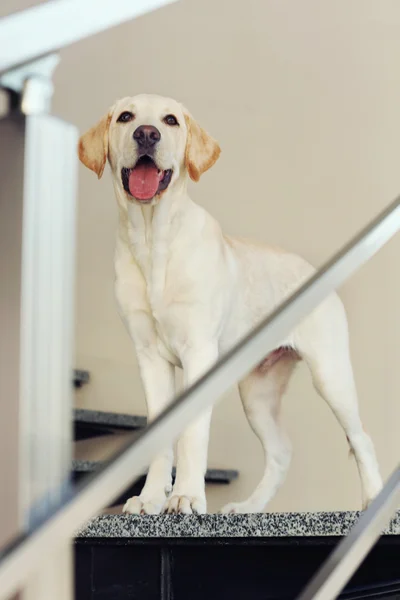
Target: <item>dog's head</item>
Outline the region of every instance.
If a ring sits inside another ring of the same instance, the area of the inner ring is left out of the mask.
[[[174,100],[153,95],[140,95],[119,100],[100,121],[79,139],[79,157],[83,164],[101,177],[108,157],[116,185],[125,193],[128,200],[142,204],[156,204],[167,189],[171,189],[175,184],[189,176],[195,181],[214,164],[220,153],[220,147],[212,137],[204,131],[182,105]]]

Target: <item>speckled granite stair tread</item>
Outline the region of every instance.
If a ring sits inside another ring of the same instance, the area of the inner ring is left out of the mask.
[[[77,533],[77,537],[98,538],[201,538],[270,537],[339,536],[346,535],[359,518],[360,512],[343,512],[287,513],[273,513],[242,515],[192,515],[188,516],[176,515],[138,516],[133,515],[109,514],[97,517],[92,520]],[[400,509],[384,531],[384,535],[400,535]]]
[[[106,425],[110,427],[120,427],[130,429],[144,428],[146,426],[147,420],[144,416],[131,415],[120,413],[115,413],[95,410],[75,408],[73,414],[74,420],[78,422],[102,425]]]

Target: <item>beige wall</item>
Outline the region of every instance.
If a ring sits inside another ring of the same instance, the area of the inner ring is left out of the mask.
[[[193,198],[212,212],[229,232],[253,237],[297,251],[318,266],[400,191],[400,37],[400,5],[398,0],[329,0],[262,0],[185,0],[65,50],[56,77],[55,112],[77,124],[82,131],[96,121],[117,97],[146,91],[170,95],[184,102],[198,119],[222,143],[222,160],[192,191]],[[77,366],[91,370],[92,382],[77,398],[79,406],[133,413],[146,412],[132,346],[117,316],[113,296],[113,251],[116,210],[108,172],[101,182],[82,167],[80,171],[76,330]],[[400,455],[400,377],[399,373],[400,345],[398,260],[400,243],[397,237],[341,290],[349,315],[354,363],[365,424],[375,441],[384,477],[393,469]],[[314,392],[304,366],[299,367],[285,400],[285,420],[296,450],[288,480],[269,508],[275,510],[351,509],[359,507],[359,487],[355,466],[348,456],[346,441],[330,412]],[[240,479],[233,486],[210,490],[211,510],[229,499],[245,498],[262,472],[261,452],[243,416],[236,392],[231,392],[215,410],[210,449],[210,465],[240,468]]]

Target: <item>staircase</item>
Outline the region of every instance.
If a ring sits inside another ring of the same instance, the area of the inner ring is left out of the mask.
[[[251,600],[295,598],[316,570],[321,565],[342,536],[347,534],[358,518],[358,512],[304,513],[281,513],[246,515],[176,515],[138,516],[122,514],[122,506],[129,497],[139,494],[146,479],[144,473],[108,506],[104,514],[93,519],[77,533],[75,541],[75,600],[119,600],[133,598],[144,600],[214,600],[243,600],[246,596]],[[386,529],[378,544],[339,598],[384,598],[400,600],[400,510]],[[75,447],[81,446],[93,456],[99,446],[103,450],[106,440],[123,443],[127,433],[142,430],[146,425],[146,417],[82,409],[74,409]],[[72,466],[73,481],[78,483],[101,466],[103,461],[85,459],[80,451]],[[205,479],[207,485],[228,485],[240,475],[235,469],[208,469]],[[74,387],[79,388],[91,381],[88,371],[74,371]]]

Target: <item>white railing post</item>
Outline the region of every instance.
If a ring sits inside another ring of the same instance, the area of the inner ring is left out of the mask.
[[[58,57],[50,56],[43,60],[7,74],[0,81],[3,86],[11,90],[19,105],[3,119],[2,127],[9,132],[12,139],[1,137],[2,157],[8,153],[7,143],[17,144],[20,161],[18,170],[8,174],[7,190],[1,191],[2,221],[4,227],[9,226],[10,203],[19,216],[14,220],[15,234],[6,239],[13,248],[2,247],[2,257],[6,262],[11,250],[19,257],[14,264],[13,280],[20,291],[14,295],[14,308],[18,313],[10,333],[19,349],[16,363],[20,366],[12,375],[19,406],[19,426],[16,432],[19,443],[19,482],[16,501],[19,508],[18,528],[30,529],[45,519],[68,492],[72,449],[71,427],[72,403],[72,352],[75,227],[75,206],[77,171],[76,149],[79,131],[75,127],[48,114],[52,92],[51,74]],[[54,554],[44,555],[40,568],[28,579],[22,595],[27,600],[41,600],[45,598],[72,599],[61,572],[71,577],[70,547],[66,543]],[[0,317],[9,318],[5,310]],[[7,400],[17,401],[16,397]]]

